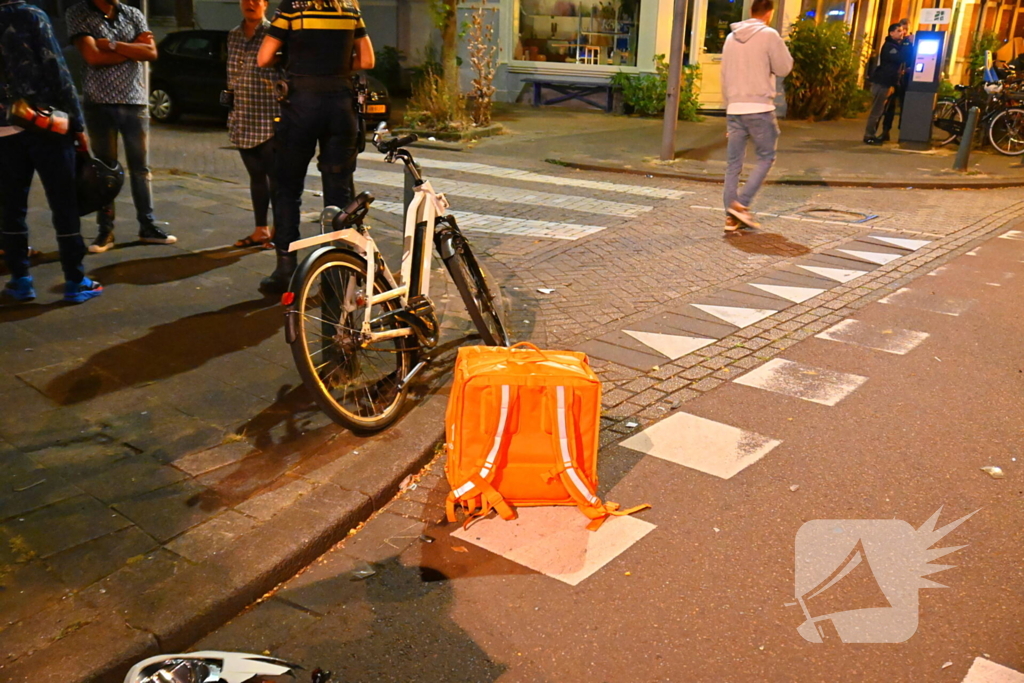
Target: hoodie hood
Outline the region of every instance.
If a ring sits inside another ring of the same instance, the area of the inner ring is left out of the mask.
[[[761,31],[768,28],[766,24],[759,19],[751,18],[744,21],[732,23],[730,26],[732,33],[737,41],[741,43],[745,43],[756,34]]]

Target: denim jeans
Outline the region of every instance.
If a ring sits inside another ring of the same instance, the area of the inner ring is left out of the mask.
[[[727,115],[728,143],[727,147],[728,157],[724,188],[724,205],[727,210],[734,201],[738,201],[741,205],[749,207],[764,181],[775,161],[777,141],[780,133],[774,111],[760,113],[737,115]],[[757,159],[742,189],[738,189],[740,173],[742,170],[748,138],[753,142]]]
[[[304,183],[309,163],[319,145],[318,165],[322,178],[324,206],[345,207],[354,197],[353,175],[357,160],[357,119],[351,93],[346,90],[325,93],[300,91],[291,94],[288,102],[282,106],[280,119],[274,139],[277,145],[276,158],[277,189],[274,205],[276,230],[274,243],[279,250],[286,251],[292,242],[299,238],[299,222]]]
[[[0,137],[0,190],[3,214],[1,237],[6,265],[13,277],[24,277],[29,273],[27,212],[29,192],[34,174],[38,172],[51,210],[53,223],[57,234],[61,265],[66,280],[80,283],[84,274],[82,263],[86,248],[80,232],[80,220],[77,209],[75,178],[75,152],[71,136],[60,137],[27,131],[15,135]]]
[[[87,104],[84,113],[91,146],[96,157],[108,164],[118,160],[118,133],[123,138],[132,195],[140,227],[155,222],[151,186],[151,174],[148,165],[148,148],[149,120],[147,108],[141,105]],[[113,202],[98,212],[97,217],[100,228],[113,228],[115,214]]]

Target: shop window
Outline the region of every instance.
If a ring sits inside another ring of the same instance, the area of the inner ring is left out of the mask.
[[[521,0],[519,7],[519,34],[514,55],[516,60],[557,62],[594,65],[636,66],[640,0],[612,0],[606,3],[578,2],[574,0]]]
[[[739,0],[708,0],[705,29],[704,53],[717,54],[722,53],[726,38],[731,30],[729,25],[742,20],[743,3]]]

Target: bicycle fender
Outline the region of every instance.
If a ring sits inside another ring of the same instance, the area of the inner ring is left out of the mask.
[[[443,260],[446,260],[455,254],[455,250],[452,244],[454,236],[454,232],[449,229],[441,229],[436,235],[436,246]]]
[[[286,306],[285,317],[285,339],[288,344],[292,344],[298,337],[299,323],[299,316],[294,303],[297,299],[301,285],[305,280],[313,263],[324,254],[335,251],[348,252],[359,258],[366,258],[352,250],[329,245],[319,247],[302,260],[292,277],[288,290],[291,302]]]

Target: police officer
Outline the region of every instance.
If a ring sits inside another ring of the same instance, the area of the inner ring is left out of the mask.
[[[359,10],[352,0],[283,0],[273,19],[257,56],[258,67],[269,67],[275,64],[282,49],[286,55],[285,73],[288,90],[275,136],[277,143],[277,192],[275,204],[277,263],[274,273],[260,282],[260,290],[274,295],[285,290],[296,267],[296,255],[287,251],[292,242],[299,238],[300,207],[307,168],[319,144],[318,168],[322,176],[324,205],[345,206],[353,197],[353,174],[356,166],[358,124],[351,78],[353,70],[372,69],[375,62],[373,49]]]

